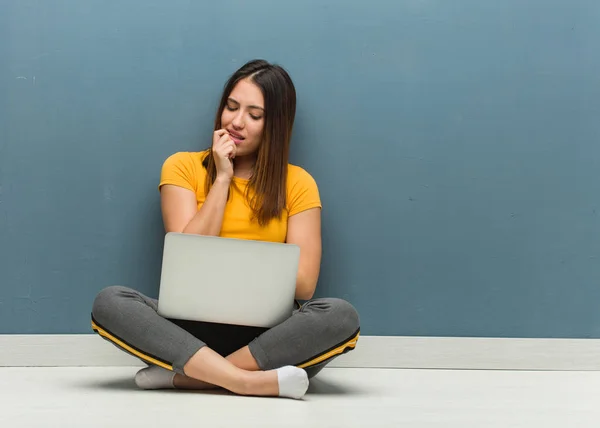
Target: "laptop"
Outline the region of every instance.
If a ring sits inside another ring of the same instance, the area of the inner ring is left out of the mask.
[[[270,328],[279,324],[291,316],[293,312],[300,248],[296,245],[170,232],[165,236],[158,303],[158,313],[164,318]]]

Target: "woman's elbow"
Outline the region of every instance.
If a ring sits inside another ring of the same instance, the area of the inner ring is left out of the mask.
[[[303,280],[305,281],[298,281],[296,289],[296,293],[295,298],[299,300],[308,300],[312,299],[316,290],[316,285],[317,281],[309,281]]]

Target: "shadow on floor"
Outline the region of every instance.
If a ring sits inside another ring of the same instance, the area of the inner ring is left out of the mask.
[[[307,394],[312,395],[330,395],[349,396],[364,395],[368,393],[364,390],[356,389],[355,384],[351,387],[338,383],[337,383],[316,377],[311,379],[309,387]]]
[[[116,378],[99,381],[95,381],[83,384],[82,386],[95,389],[97,388],[101,389],[116,390],[125,390],[129,391],[134,390],[140,390],[135,383],[133,377],[126,377],[116,379]]]
[[[100,381],[94,380],[96,381],[85,382],[79,383],[79,386],[92,389],[100,389],[116,391],[128,391],[153,392],[151,391],[144,391],[137,387],[133,377],[125,377],[123,378],[114,378]],[[167,391],[171,393],[184,394],[196,394],[219,395],[231,395],[231,393],[222,389],[200,390],[157,390],[157,391],[163,392]]]

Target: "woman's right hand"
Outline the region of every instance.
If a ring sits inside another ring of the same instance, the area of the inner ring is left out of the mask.
[[[213,137],[212,153],[217,171],[217,178],[231,180],[234,174],[233,165],[233,159],[235,158],[236,150],[236,146],[226,129],[221,129],[214,132]]]

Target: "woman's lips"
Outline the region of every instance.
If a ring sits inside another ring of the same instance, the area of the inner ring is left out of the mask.
[[[231,138],[234,142],[237,145],[241,144],[241,143],[245,138],[239,134],[235,132],[228,130],[228,132]]]

